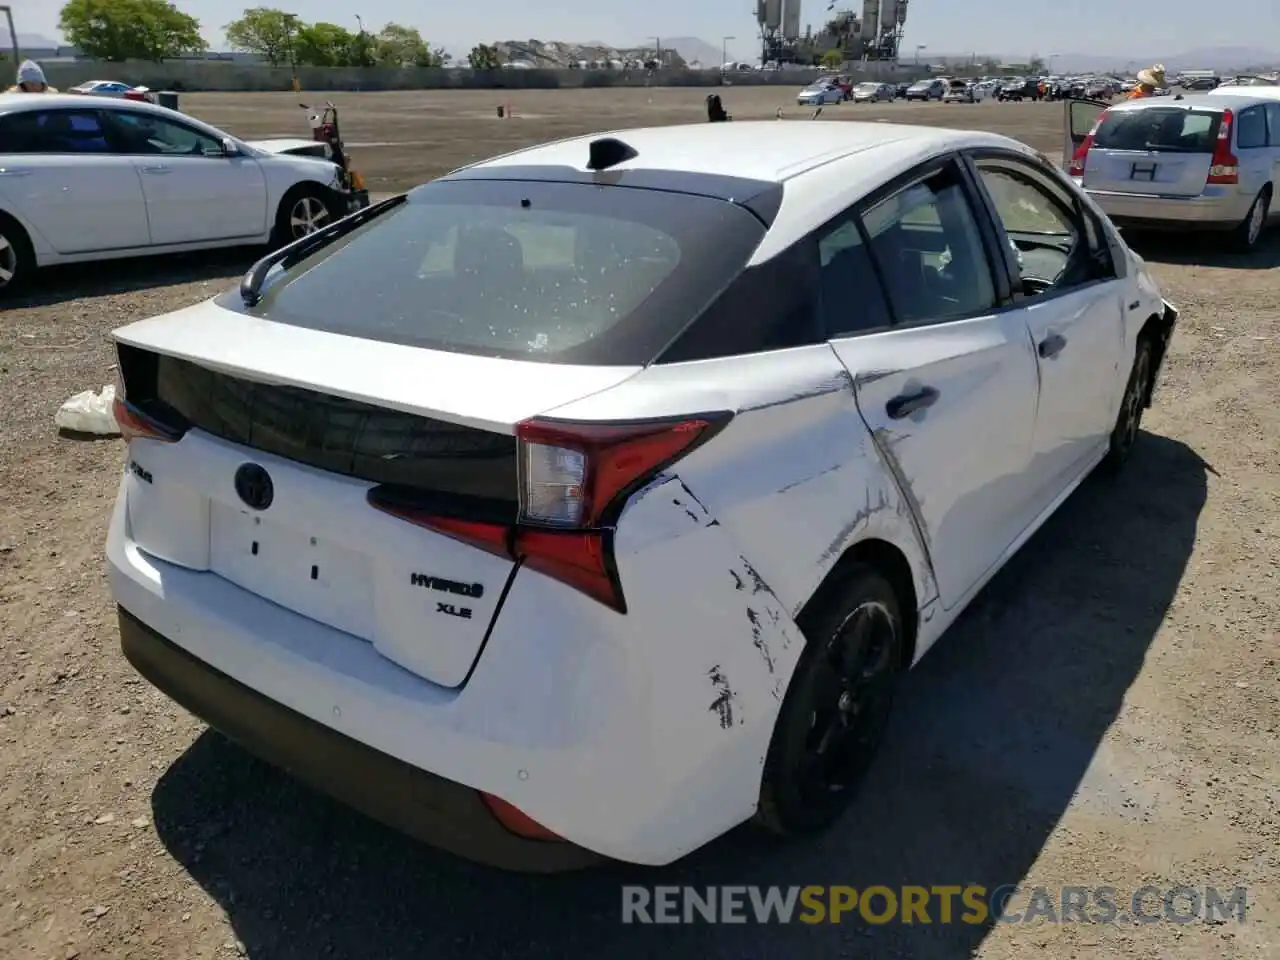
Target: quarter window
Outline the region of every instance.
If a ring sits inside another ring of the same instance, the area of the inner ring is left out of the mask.
[[[939,322],[989,312],[995,308],[996,298],[990,267],[972,209],[956,169],[947,168],[884,199],[865,212],[863,220],[876,264],[880,269],[897,323]]]
[[[1275,147],[1280,147],[1280,102],[1266,104],[1265,111],[1268,123],[1269,133],[1269,145]]]

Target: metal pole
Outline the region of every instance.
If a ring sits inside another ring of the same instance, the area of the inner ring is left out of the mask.
[[[0,6],[6,16],[15,64],[15,70],[21,62],[21,55],[15,27],[11,10],[8,5]]]

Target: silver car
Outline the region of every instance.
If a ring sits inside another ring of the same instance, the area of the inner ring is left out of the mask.
[[[1096,101],[1070,100],[1065,103],[1064,160],[1068,172],[1119,227],[1208,230],[1229,233],[1233,246],[1243,251],[1255,248],[1267,224],[1280,214],[1276,196],[1280,186],[1280,99],[1240,89],[1239,93],[1132,99],[1113,105]]]
[[[862,102],[889,102],[895,99],[896,92],[895,87],[887,83],[871,82],[862,82],[853,87],[852,98],[855,103]]]

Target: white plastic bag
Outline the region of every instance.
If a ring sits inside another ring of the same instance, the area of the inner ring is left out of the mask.
[[[55,424],[61,430],[105,436],[115,436],[120,432],[112,410],[115,393],[114,385],[106,385],[100,392],[86,391],[72,396],[60,407],[55,416]]]

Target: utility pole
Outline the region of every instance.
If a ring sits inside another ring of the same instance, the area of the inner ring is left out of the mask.
[[[21,62],[21,55],[11,10],[8,5],[2,5],[0,9],[5,15],[7,22],[15,64],[15,69]]]

